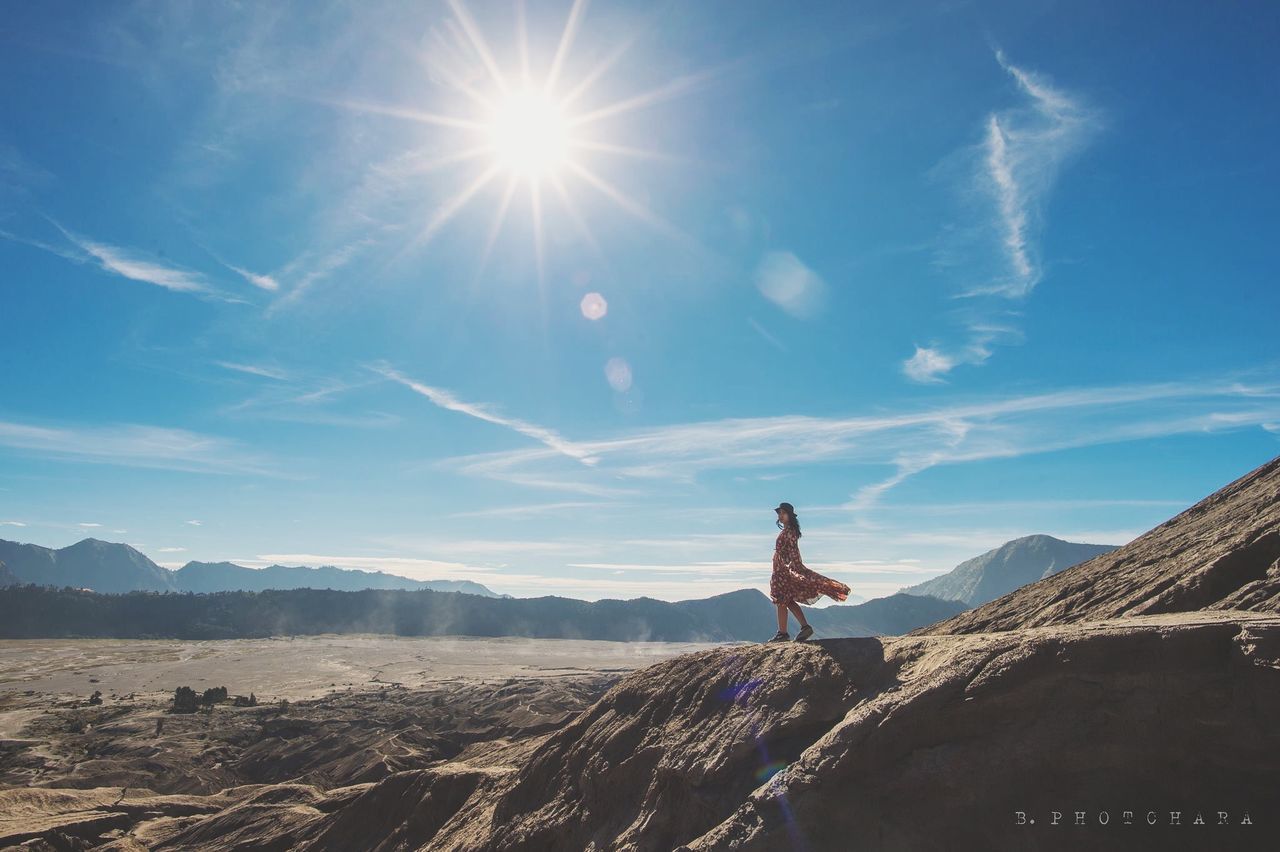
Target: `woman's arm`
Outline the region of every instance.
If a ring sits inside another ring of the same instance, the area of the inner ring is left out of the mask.
[[[790,531],[784,531],[781,537],[779,548],[780,554],[783,564],[794,567],[802,564],[801,561],[796,538]]]

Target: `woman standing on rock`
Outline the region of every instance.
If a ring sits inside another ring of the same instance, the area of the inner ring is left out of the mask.
[[[846,601],[851,587],[813,571],[802,564],[798,548],[798,539],[801,535],[798,517],[792,504],[783,501],[775,510],[778,526],[781,530],[776,540],[770,584],[770,597],[777,607],[778,632],[769,642],[788,641],[790,636],[787,630],[788,609],[802,625],[794,641],[806,641],[813,633],[799,604],[812,605],[824,594],[837,601]]]

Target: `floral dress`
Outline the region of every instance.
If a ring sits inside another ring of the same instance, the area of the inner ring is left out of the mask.
[[[794,531],[786,528],[779,533],[776,541],[770,584],[770,598],[776,605],[794,602],[807,605],[815,603],[824,594],[837,601],[846,601],[851,588],[843,583],[815,572],[803,565],[798,548],[798,539]]]

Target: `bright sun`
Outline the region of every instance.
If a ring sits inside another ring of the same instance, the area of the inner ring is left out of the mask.
[[[540,281],[542,269],[544,195],[553,195],[590,244],[596,246],[587,220],[576,211],[569,182],[590,187],[633,216],[677,239],[686,240],[686,236],[600,175],[582,155],[662,159],[661,153],[597,139],[602,124],[613,118],[671,98],[699,84],[705,75],[687,75],[657,88],[594,107],[583,106],[584,94],[623,54],[631,42],[622,44],[593,68],[572,81],[561,76],[588,0],[574,0],[553,58],[544,75],[529,68],[529,48],[523,15],[524,3],[518,3],[519,38],[513,51],[496,56],[461,0],[448,0],[455,24],[432,55],[462,59],[432,66],[444,83],[464,95],[477,107],[470,115],[432,113],[420,109],[347,102],[338,105],[434,125],[465,137],[455,149],[425,160],[423,171],[480,160],[483,164],[475,176],[449,197],[442,198],[406,251],[430,239],[488,186],[503,185],[481,258],[482,268],[498,235],[518,187],[527,189]],[[488,85],[475,83],[473,71],[480,70]]]
[[[513,174],[534,181],[547,177],[555,177],[565,164],[570,146],[569,123],[562,107],[545,93],[530,89],[508,93],[497,105],[487,123],[488,144],[497,162]]]

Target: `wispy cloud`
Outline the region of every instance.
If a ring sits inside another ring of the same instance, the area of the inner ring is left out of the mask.
[[[19,150],[11,145],[0,142],[0,213],[8,213],[11,207],[26,202],[33,189],[52,182],[54,178],[51,173],[27,159]]]
[[[79,264],[88,263],[90,259],[82,253],[68,247],[55,245],[45,241],[21,235],[6,230],[0,229],[0,238],[39,249],[71,262]]]
[[[449,513],[452,518],[517,518],[535,517],[551,514],[565,513],[587,509],[597,511],[605,507],[599,502],[585,502],[564,501],[558,502],[499,507]],[[618,508],[620,504],[614,504],[611,508]]]
[[[273,383],[251,397],[223,408],[222,413],[228,417],[245,418],[352,428],[382,428],[397,425],[403,419],[396,414],[360,407],[356,410],[341,410],[335,407],[341,404],[343,394],[381,382],[363,372],[359,380],[343,378],[312,382],[301,387],[292,382],[293,375],[277,368],[254,365],[220,363],[223,367],[278,380],[279,384]]]
[[[196,519],[195,519],[185,521],[186,525],[197,526],[202,526],[203,521]]]
[[[932,467],[1157,437],[1255,427],[1280,420],[1280,382],[1264,381],[1248,384],[1231,379],[1090,387],[991,399],[978,399],[904,412],[839,418],[795,415],[761,418],[742,418],[673,425],[602,440],[573,442],[573,446],[597,461],[586,484],[614,487],[629,480],[688,482],[704,471],[811,464],[845,464],[859,478],[881,466],[891,470],[865,483],[843,507],[852,511],[867,509],[899,483]],[[532,486],[544,480],[559,488],[564,466],[562,454],[539,448],[456,457],[448,462],[462,473]]]
[[[456,412],[509,429],[539,442],[555,452],[586,465],[593,465],[598,460],[580,445],[565,439],[553,430],[519,419],[499,414],[484,404],[464,402],[445,389],[427,385],[409,378],[386,364],[371,365],[372,370],[391,380],[399,383],[425,397],[440,408]]]
[[[162,553],[172,553],[185,552],[187,548],[181,547],[162,547],[157,549],[157,552]]]
[[[214,292],[203,275],[183,268],[159,263],[126,249],[87,239],[61,227],[57,226],[70,241],[95,260],[102,269],[123,278],[150,284],[177,292],[201,294],[210,294]]]
[[[226,264],[229,269],[237,273],[248,282],[254,286],[267,291],[274,292],[278,290],[280,285],[276,279],[269,275],[256,273],[230,264]]]
[[[115,276],[206,299],[243,304],[244,300],[223,293],[211,283],[203,273],[148,257],[138,251],[91,239],[76,233],[49,218],[50,223],[62,234],[70,245],[64,246],[6,231],[0,229],[0,238],[31,246],[76,264],[91,264]]]
[[[916,345],[915,353],[901,364],[905,376],[918,383],[940,383],[958,365],[979,365],[991,358],[993,345],[1021,342],[1023,335],[1018,325],[999,319],[1010,312],[1001,306],[1024,301],[1043,278],[1043,265],[1039,256],[1039,239],[1044,227],[1044,211],[1050,193],[1065,163],[1086,146],[1102,125],[1099,112],[1080,97],[1051,85],[1044,77],[1010,63],[999,50],[995,58],[1027,101],[1020,107],[989,113],[984,123],[982,143],[964,154],[971,165],[965,176],[966,189],[977,188],[993,205],[990,229],[978,229],[972,236],[985,241],[990,233],[999,249],[997,263],[964,270],[968,278],[984,278],[981,284],[965,286],[957,295],[975,301],[964,320],[965,341],[954,345]]]
[[[940,376],[949,372],[955,365],[954,359],[936,349],[917,346],[915,353],[911,358],[904,362],[903,369],[907,376],[916,382],[941,382]]]
[[[270,462],[247,451],[229,440],[185,430],[133,424],[85,427],[52,426],[0,421],[0,447],[65,460],[204,473],[280,475]]]
[[[1030,293],[1041,278],[1041,266],[1036,256],[1036,239],[1045,200],[1067,158],[1079,151],[1098,127],[1098,115],[1079,98],[1054,87],[1038,75],[1008,63],[1003,53],[997,50],[996,59],[1030,101],[1030,107],[988,115],[985,144],[986,177],[997,206],[1002,242],[1010,273],[1006,279],[969,291],[973,293],[993,293],[1021,299]]]
[[[4,520],[0,522],[0,526],[26,527],[27,523],[21,521],[13,520]]]
[[[225,369],[271,379],[283,381],[289,378],[288,373],[278,368],[258,365],[221,361],[217,361],[217,365]]]
[[[349,264],[364,250],[375,243],[374,239],[366,237],[352,240],[326,252],[305,254],[285,267],[280,274],[280,278],[291,283],[289,289],[276,299],[267,310],[268,316],[297,302],[316,284],[330,277]]]
[[[747,317],[747,322],[762,338],[772,346],[780,351],[784,352],[788,351],[786,346],[774,335],[764,328],[758,321],[751,317]]]

